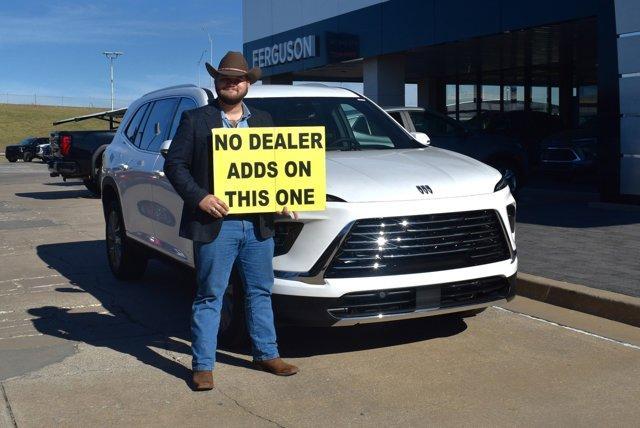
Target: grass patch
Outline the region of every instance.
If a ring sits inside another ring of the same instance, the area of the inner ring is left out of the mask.
[[[51,124],[55,121],[88,114],[107,110],[102,108],[68,107],[0,104],[0,152],[4,152],[6,146],[16,144],[26,137],[48,137],[51,131],[60,130],[109,130],[108,122],[96,119],[90,119],[85,121],[62,124],[55,127]]]

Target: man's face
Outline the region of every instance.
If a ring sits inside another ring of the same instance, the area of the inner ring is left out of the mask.
[[[220,76],[215,79],[215,89],[218,96],[223,103],[231,105],[234,105],[242,101],[242,99],[246,96],[250,84],[245,77],[236,77]]]

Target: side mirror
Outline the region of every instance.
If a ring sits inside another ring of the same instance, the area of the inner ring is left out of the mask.
[[[166,159],[172,140],[165,140],[162,144],[160,148],[160,154]]]
[[[423,145],[425,146],[429,146],[430,144],[430,139],[427,135],[427,134],[420,132],[410,132],[411,136],[417,141]]]

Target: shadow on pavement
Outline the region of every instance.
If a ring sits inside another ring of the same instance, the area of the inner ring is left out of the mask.
[[[76,198],[91,199],[95,199],[95,197],[92,193],[87,190],[66,190],[62,191],[38,192],[14,193],[19,197],[35,199],[42,200],[49,200],[72,199]]]
[[[37,317],[33,322],[38,331],[44,334],[107,348],[133,356],[142,362],[162,370],[169,374],[185,380],[190,377],[189,369],[175,360],[156,351],[156,349],[180,353],[190,357],[190,339],[189,326],[194,287],[193,272],[166,262],[151,261],[144,277],[138,281],[118,281],[111,275],[106,260],[104,240],[41,245],[37,247],[37,254],[51,268],[69,280],[74,287],[59,287],[56,292],[75,294],[85,292],[97,299],[107,312],[95,308],[71,309],[62,307],[46,306],[30,309],[30,313]],[[397,345],[455,335],[467,329],[462,318],[450,316],[343,328],[319,328],[285,327],[279,328],[279,344],[282,357],[298,357],[349,352]],[[217,359],[220,363],[250,368],[248,360],[235,357],[225,352],[218,352]],[[221,350],[251,355],[248,344],[238,348]]]

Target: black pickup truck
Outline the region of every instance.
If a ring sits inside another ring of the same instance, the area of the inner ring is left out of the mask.
[[[102,162],[102,155],[105,149],[111,142],[116,132],[118,123],[116,118],[121,118],[127,109],[118,109],[54,122],[54,125],[75,121],[90,119],[102,119],[110,122],[110,130],[84,131],[54,131],[50,133],[51,158],[48,162],[48,167],[51,177],[62,176],[65,180],[69,178],[81,178],[89,191],[96,195],[100,193],[100,181]]]
[[[5,148],[5,155],[9,162],[16,162],[19,158],[29,163],[36,155],[38,145],[49,141],[46,137],[39,138],[31,137],[27,137],[17,145],[10,145]]]

